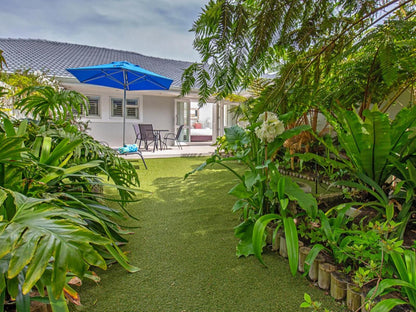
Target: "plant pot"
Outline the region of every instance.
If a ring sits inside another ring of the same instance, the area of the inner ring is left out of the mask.
[[[330,289],[331,281],[331,273],[335,271],[337,267],[329,263],[320,263],[319,266],[318,280],[318,284],[319,288],[326,290]]]
[[[318,254],[313,263],[311,264],[308,275],[310,280],[313,281],[317,281],[318,279],[319,269],[319,265],[324,262],[325,259],[320,255]]]
[[[357,285],[351,283],[347,283],[347,290],[346,301],[348,309],[352,311],[358,311],[361,306],[361,299],[362,289],[357,286]]]
[[[298,271],[302,273],[304,272],[304,266],[305,260],[311,249],[310,247],[300,247],[299,250],[299,256]]]
[[[345,298],[346,297],[347,281],[345,275],[339,272],[335,271],[331,273],[331,280],[330,293],[332,297],[336,300],[341,300]]]
[[[284,236],[281,236],[280,239],[280,244],[279,253],[282,257],[287,258],[288,256],[287,250],[286,241]]]

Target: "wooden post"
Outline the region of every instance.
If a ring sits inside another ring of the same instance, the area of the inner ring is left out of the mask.
[[[346,297],[347,305],[348,309],[352,311],[357,311],[361,306],[361,289],[355,285],[351,283],[347,283],[347,293]]]
[[[331,273],[331,280],[330,293],[332,297],[336,300],[341,300],[345,298],[346,296],[347,283],[344,274],[343,274],[339,272],[335,271]]]
[[[282,257],[286,258],[288,257],[287,250],[286,241],[284,236],[281,236],[280,239],[280,246],[279,253]]]
[[[329,263],[321,263],[320,265],[319,263],[318,283],[319,288],[326,290],[330,289],[331,281],[331,272],[335,271],[336,267],[333,265]]]
[[[280,247],[280,243],[281,233],[279,232],[277,232],[274,240],[272,243],[272,251],[278,251]]]
[[[304,266],[305,260],[307,256],[311,249],[310,247],[300,247],[299,250],[299,256],[298,271],[302,273],[304,272]]]
[[[318,255],[315,259],[313,263],[311,264],[308,275],[311,281],[317,281],[318,280],[319,266],[320,263],[324,262],[324,258],[320,255]]]

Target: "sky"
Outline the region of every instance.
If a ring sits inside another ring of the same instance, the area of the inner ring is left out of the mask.
[[[30,38],[89,45],[136,52],[145,55],[185,61],[198,61],[199,57],[197,52],[193,50],[192,44],[194,35],[189,29],[209,0],[65,0],[0,0],[0,38]]]

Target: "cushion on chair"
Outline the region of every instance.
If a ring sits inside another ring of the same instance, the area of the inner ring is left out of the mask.
[[[118,152],[121,154],[129,153],[133,152],[137,152],[138,151],[138,147],[137,144],[127,144],[122,147],[118,148]]]

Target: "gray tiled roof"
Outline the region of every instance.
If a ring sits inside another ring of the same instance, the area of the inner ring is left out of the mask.
[[[110,63],[114,61],[127,61],[140,66],[148,70],[167,77],[174,80],[172,86],[180,86],[182,73],[191,63],[189,62],[166,59],[146,56],[133,52],[104,48],[75,44],[35,39],[4,39],[0,38],[0,50],[3,50],[3,55],[7,64],[6,70],[11,71],[30,69],[33,70],[40,70],[57,77],[72,77],[72,75],[64,69],[70,68]]]

